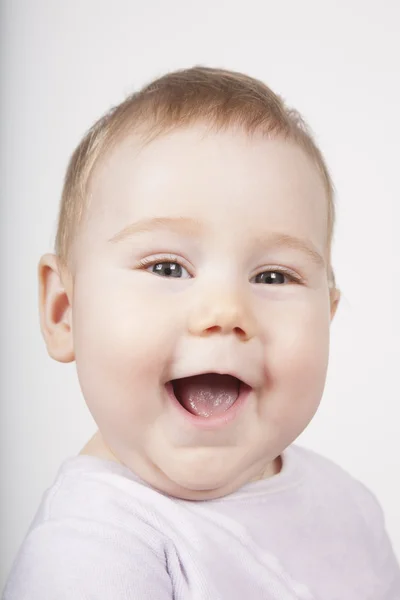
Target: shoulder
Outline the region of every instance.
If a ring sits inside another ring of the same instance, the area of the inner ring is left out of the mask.
[[[363,559],[367,556],[379,585],[385,585],[385,598],[397,598],[400,590],[400,569],[386,527],[384,513],[376,496],[368,487],[333,461],[311,450],[296,446],[294,452],[303,475],[304,493],[307,497],[308,504],[312,506],[313,519],[318,523],[321,531],[330,531],[330,535],[334,534],[336,540],[346,540],[346,551],[351,553],[353,557],[362,555]]]
[[[309,489],[312,489],[315,500],[335,508],[336,511],[355,511],[370,529],[382,529],[384,520],[382,508],[375,494],[362,482],[344,468],[334,461],[310,449],[295,444],[292,449],[296,456],[298,467],[302,473],[302,479]]]
[[[52,485],[44,494],[40,505],[23,544],[24,548],[43,546],[45,548],[73,548],[75,552],[88,552],[88,548],[96,546],[110,552],[117,547],[128,555],[133,555],[138,551],[147,550],[163,560],[168,539],[160,527],[159,506],[162,502],[161,494],[141,483],[131,471],[122,465],[95,457],[78,455],[63,462]]]
[[[76,457],[63,463],[52,486],[47,490],[34,520],[13,564],[4,596],[5,600],[48,600],[73,598],[79,590],[79,597],[107,598],[111,597],[130,598],[137,593],[141,597],[145,597],[149,579],[153,581],[160,598],[171,598],[171,585],[166,566],[166,552],[167,542],[156,526],[155,516],[146,499],[150,490],[146,490],[120,466],[89,457]]]
[[[291,448],[296,457],[298,467],[302,470],[303,478],[315,480],[322,482],[330,487],[345,489],[356,494],[360,494],[364,496],[372,497],[373,495],[369,488],[346,469],[333,460],[315,451],[300,445],[294,444]]]
[[[159,507],[163,502],[160,494],[142,482],[126,467],[118,463],[92,456],[78,455],[63,462],[52,485],[45,493],[31,529],[55,521],[70,520],[95,523],[100,527],[112,527],[121,528],[127,534],[134,532],[136,536],[144,529],[146,539],[152,543],[156,543],[155,535],[149,535]]]

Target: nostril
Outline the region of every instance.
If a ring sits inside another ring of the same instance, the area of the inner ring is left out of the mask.
[[[234,331],[234,333],[241,337],[246,337],[246,333],[245,332],[242,328],[238,327],[235,327],[233,331]]]
[[[222,330],[220,326],[211,326],[206,329],[206,333],[216,333]]]
[[[246,333],[242,328],[238,327],[230,328],[226,328],[216,325],[209,327],[204,331],[205,334],[222,333],[229,333],[231,332],[241,338],[247,338],[247,334]]]

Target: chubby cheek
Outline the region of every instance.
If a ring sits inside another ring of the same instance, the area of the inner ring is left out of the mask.
[[[300,310],[286,313],[285,319],[280,318],[275,320],[274,332],[271,336],[272,343],[266,347],[266,370],[269,377],[269,384],[263,408],[266,419],[280,430],[284,429],[290,438],[297,437],[313,417],[318,407],[324,390],[329,354],[329,312],[323,298],[317,302],[304,307]]]
[[[154,382],[160,381],[167,368],[167,357],[172,355],[170,349],[174,343],[180,324],[172,319],[172,310],[154,294],[150,294],[139,287],[133,287],[127,278],[122,277],[112,281],[86,279],[84,287],[76,285],[74,298],[73,315],[74,344],[78,374],[83,393],[91,411],[95,412],[97,407],[112,408],[114,414],[131,416],[133,411],[136,417],[144,417],[157,410],[157,406],[152,402],[146,401],[150,393],[155,391]]]

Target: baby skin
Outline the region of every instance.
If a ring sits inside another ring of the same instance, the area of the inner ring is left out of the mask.
[[[75,360],[81,389],[99,430],[80,452],[124,464],[154,488],[172,496],[190,500],[212,499],[230,494],[248,482],[279,473],[282,452],[300,435],[317,411],[323,392],[328,364],[330,324],[338,306],[339,292],[328,285],[328,208],[325,184],[312,159],[293,141],[230,129],[216,132],[199,124],[169,132],[144,145],[138,136],[128,134],[97,165],[90,186],[90,205],[75,242],[70,269],[61,269],[53,255],[43,256],[40,267],[43,295],[42,325],[50,355],[64,362]]]

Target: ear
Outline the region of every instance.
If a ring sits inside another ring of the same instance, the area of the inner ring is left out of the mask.
[[[72,323],[72,308],[71,304],[72,292],[72,279],[66,271],[62,272],[57,257],[52,254],[46,254],[41,259],[38,266],[39,286],[39,306],[41,330],[50,356],[57,361],[65,363],[75,360],[73,346]]]
[[[340,301],[341,295],[340,289],[334,288],[330,290],[330,303],[331,323],[335,315]]]

